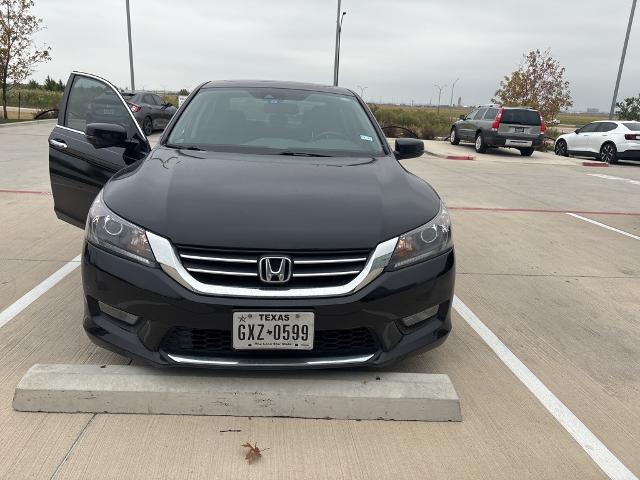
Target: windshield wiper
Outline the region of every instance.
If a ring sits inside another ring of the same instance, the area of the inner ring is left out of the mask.
[[[170,148],[188,150],[198,151],[202,151],[204,150],[194,145],[183,145],[168,143],[166,143],[163,145]]]
[[[305,152],[290,151],[286,150],[288,151],[284,151],[272,154],[273,155],[295,156],[314,157],[332,157],[332,155],[321,154],[317,153]]]

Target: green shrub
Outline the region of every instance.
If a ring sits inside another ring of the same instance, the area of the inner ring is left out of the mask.
[[[432,139],[439,136],[448,136],[453,121],[448,116],[431,111],[425,108],[415,107],[388,107],[376,105],[369,106],[381,127],[398,126],[406,128],[414,132],[422,139]]]
[[[160,96],[163,103],[169,103],[174,106],[178,107],[178,99],[177,95],[173,94],[165,94]]]
[[[51,91],[40,89],[34,89],[14,88],[8,92],[8,105],[16,107],[18,106],[18,95],[20,91],[20,106],[24,108],[35,108],[45,110],[59,107],[62,98],[63,92],[59,91]]]

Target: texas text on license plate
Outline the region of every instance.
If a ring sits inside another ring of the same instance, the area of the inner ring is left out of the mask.
[[[313,349],[314,331],[314,312],[233,312],[233,348],[238,350],[255,349],[275,349],[308,350]]]

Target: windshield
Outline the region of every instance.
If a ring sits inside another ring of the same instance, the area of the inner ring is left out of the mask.
[[[374,156],[383,155],[383,149],[373,125],[362,107],[354,97],[342,95],[303,90],[259,87],[255,88],[214,88],[201,89],[186,108],[171,131],[166,142],[168,146],[209,150],[247,153],[322,156]]]
[[[538,112],[533,110],[519,109],[505,109],[502,114],[501,123],[512,124],[527,125],[536,126],[540,125],[540,117]]]

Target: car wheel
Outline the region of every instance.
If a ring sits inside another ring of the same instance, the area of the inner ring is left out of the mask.
[[[615,144],[608,142],[603,144],[600,150],[600,159],[605,162],[611,164],[617,164],[618,162],[617,150]]]
[[[561,139],[556,142],[554,149],[555,154],[559,156],[569,157],[566,140]]]
[[[460,143],[460,139],[457,130],[457,128],[453,127],[455,128],[452,128],[450,136],[450,143],[453,145],[457,145]]]
[[[151,118],[146,116],[143,122],[143,132],[147,135],[151,135],[153,132],[153,123]]]
[[[531,156],[533,153],[535,149],[532,147],[528,147],[530,148],[521,148],[520,151],[521,155],[527,157]]]
[[[475,141],[475,148],[476,152],[481,153],[485,153],[487,149],[487,146],[484,140],[483,134],[481,132],[477,134]]]

